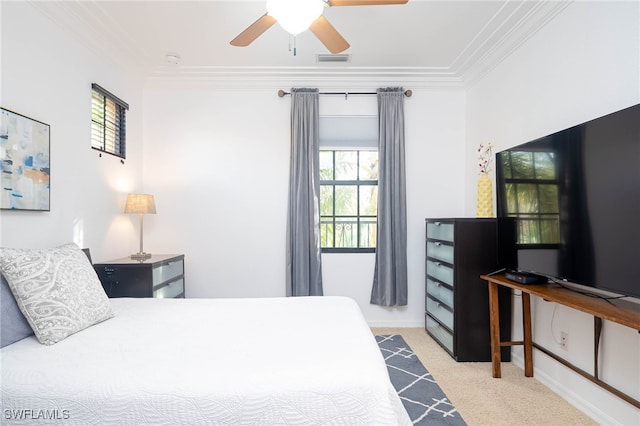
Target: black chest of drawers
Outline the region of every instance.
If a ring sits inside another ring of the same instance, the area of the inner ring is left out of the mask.
[[[491,361],[488,298],[488,287],[479,275],[490,273],[499,268],[497,246],[498,242],[497,223],[496,219],[449,218],[451,219],[426,219],[426,299],[425,327],[428,333],[457,361],[466,362]],[[501,298],[500,312],[505,314],[500,323],[502,340],[509,340],[510,336],[511,302],[508,291]],[[503,348],[502,353],[503,359],[510,359],[510,348]]]

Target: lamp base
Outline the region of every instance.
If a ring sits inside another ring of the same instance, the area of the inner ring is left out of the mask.
[[[147,253],[143,252],[142,253],[138,253],[130,255],[130,258],[133,260],[144,260],[148,259],[152,257],[151,253]]]

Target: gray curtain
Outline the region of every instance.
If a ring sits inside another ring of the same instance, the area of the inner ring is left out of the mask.
[[[323,294],[322,285],[319,211],[319,89],[292,89],[291,128],[291,143],[290,181],[288,212],[286,258],[287,262],[286,280],[287,296],[318,296]]]
[[[404,90],[400,88],[389,88],[377,90],[379,122],[379,165],[378,220],[376,258],[371,303],[386,306],[399,306],[407,304],[407,238],[406,211],[404,113]]]

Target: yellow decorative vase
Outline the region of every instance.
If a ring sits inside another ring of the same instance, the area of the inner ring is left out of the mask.
[[[477,186],[477,211],[476,216],[480,218],[483,217],[493,217],[492,182],[487,173],[481,173],[478,179]]]

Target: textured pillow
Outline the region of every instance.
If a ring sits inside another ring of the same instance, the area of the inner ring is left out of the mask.
[[[20,309],[29,323],[39,341],[46,345],[51,345],[60,341],[72,334],[112,317],[113,313],[106,295],[95,272],[86,255],[73,242],[54,248],[36,250],[30,249],[0,248],[0,270],[5,277]]]
[[[0,348],[11,344],[34,334],[32,329],[22,313],[21,313],[13,295],[3,275],[0,275]]]

